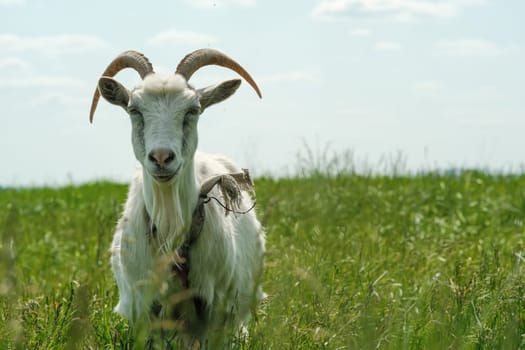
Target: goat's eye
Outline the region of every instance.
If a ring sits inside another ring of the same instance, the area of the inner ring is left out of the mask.
[[[138,108],[131,106],[132,107],[128,107],[128,110],[129,114],[134,115],[141,115],[141,113],[138,109]]]
[[[197,115],[199,114],[200,110],[198,107],[191,107],[186,113],[185,117],[187,118],[192,116]]]

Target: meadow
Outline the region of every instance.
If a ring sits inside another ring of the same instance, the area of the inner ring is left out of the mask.
[[[475,171],[464,171],[451,174],[430,173],[411,176],[358,175],[351,172],[327,173],[308,171],[301,176],[277,179],[266,177],[256,179],[258,213],[267,230],[267,260],[264,287],[269,296],[248,327],[251,336],[246,340],[234,339],[233,349],[525,349],[525,246],[525,175],[492,175]],[[57,188],[0,189],[0,349],[133,349],[132,333],[125,321],[111,311],[117,300],[117,290],[110,271],[108,250],[114,227],[126,195],[126,185],[102,182]]]

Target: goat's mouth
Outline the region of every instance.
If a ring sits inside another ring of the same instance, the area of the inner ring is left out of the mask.
[[[153,177],[157,182],[162,183],[166,183],[172,180],[179,172],[181,168],[182,164],[174,170],[175,171],[169,172],[159,171],[158,173],[152,174]]]
[[[175,173],[173,173],[171,174],[162,175],[156,174],[158,175],[153,175],[156,181],[164,183],[165,182],[169,182],[175,175]]]

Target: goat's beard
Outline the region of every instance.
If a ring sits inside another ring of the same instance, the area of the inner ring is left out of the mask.
[[[192,184],[191,179],[194,179],[193,174],[188,174],[188,172],[182,172],[174,182],[169,184],[159,184],[149,175],[144,187],[144,191],[151,191],[150,195],[146,194],[146,205],[151,222],[150,224],[155,226],[156,235],[152,239],[156,241],[159,252],[166,255],[176,253],[175,250],[184,242],[186,234],[191,225],[191,219],[194,208],[196,204],[198,194],[194,182]]]

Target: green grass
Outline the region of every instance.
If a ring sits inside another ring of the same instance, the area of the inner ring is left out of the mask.
[[[306,177],[286,179],[259,178],[256,182],[259,217],[267,228],[267,267],[264,284],[269,297],[249,326],[250,338],[246,341],[237,340],[234,347],[241,349],[525,349],[525,246],[525,176],[492,176],[477,172],[466,172],[453,176],[430,174],[411,177],[395,176],[324,175],[309,171]],[[108,250],[114,226],[126,194],[126,186],[108,183],[96,183],[83,186],[54,189],[0,189],[0,349],[109,349],[132,348],[131,333],[126,322],[112,312],[118,296],[110,270]]]

